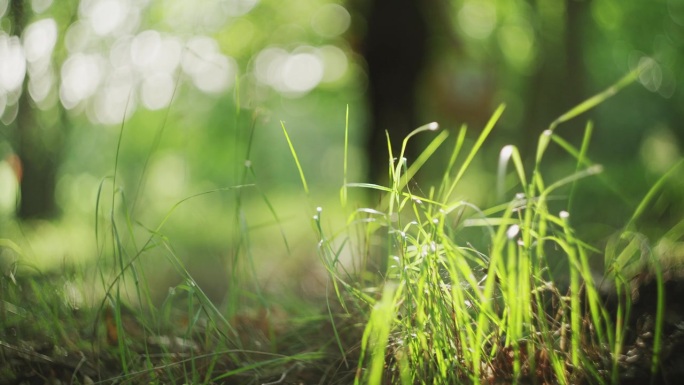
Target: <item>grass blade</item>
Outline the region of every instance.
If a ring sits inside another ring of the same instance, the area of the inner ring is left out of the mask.
[[[281,125],[289,147],[298,170],[303,187],[305,192],[308,197],[309,193],[309,190],[303,170],[302,166],[298,158],[297,154],[295,150],[292,142],[285,127],[284,121],[281,121]]]

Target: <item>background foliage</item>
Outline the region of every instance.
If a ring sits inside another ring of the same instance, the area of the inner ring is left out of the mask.
[[[336,200],[342,180],[342,157],[346,107],[350,109],[350,180],[363,182],[366,172],[364,145],[368,132],[366,98],[367,75],[360,47],[367,26],[365,2],[245,0],[159,1],[143,0],[0,1],[0,211],[0,238],[20,239],[25,251],[22,262],[43,267],[92,261],[100,246],[92,231],[93,219],[108,216],[108,203],[114,177],[126,204],[124,212],[136,221],[136,232],[155,227],[175,203],[194,194],[245,183],[256,184],[247,195],[228,190],[192,199],[177,208],[164,231],[190,265],[222,299],[236,226],[248,227],[261,281],[278,286],[283,270],[306,274],[301,262],[311,260],[308,207]],[[581,238],[604,239],[625,222],[634,206],[657,178],[680,159],[684,133],[684,66],[684,6],[677,0],[647,2],[604,0],[578,1],[419,0],[430,29],[428,64],[418,90],[420,120],[437,122],[454,134],[463,122],[472,125],[472,139],[499,103],[508,105],[492,141],[476,161],[465,190],[455,192],[478,204],[497,202],[491,177],[501,145],[515,143],[529,159],[538,135],[557,115],[601,90],[647,59],[656,64],[640,78],[641,87],[632,87],[590,113],[596,129],[588,157],[605,165],[604,180],[620,188],[614,192],[595,180],[580,185],[574,219],[588,224],[578,229]],[[673,182],[647,215],[654,236],[676,223],[684,210],[682,182]],[[312,196],[304,197],[280,124],[284,121],[312,187]],[[581,141],[582,122],[561,127],[575,143]],[[4,249],[0,257],[5,266],[20,257]],[[561,174],[573,166],[559,162],[546,163]],[[154,277],[161,288],[173,284],[177,278]],[[443,160],[438,157],[428,165],[440,176]],[[311,290],[304,281],[296,283],[300,290]],[[276,207],[277,221],[266,202]]]

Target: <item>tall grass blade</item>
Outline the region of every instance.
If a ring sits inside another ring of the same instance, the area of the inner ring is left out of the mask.
[[[506,186],[505,185],[506,171],[509,161],[512,160],[516,171],[518,180],[523,188],[526,195],[528,184],[521,157],[518,148],[512,145],[505,145],[500,152],[499,162],[497,172],[497,200],[503,200]]]
[[[610,87],[598,94],[586,100],[563,114],[553,122],[551,124],[549,128],[552,131],[560,124],[568,121],[597,106],[616,94],[623,88],[635,81],[641,73],[653,65],[653,60],[644,60],[637,68],[630,72]]]
[[[381,385],[385,369],[385,354],[388,344],[388,340],[395,317],[395,308],[396,300],[401,294],[402,290],[402,286],[387,282],[383,290],[382,297],[379,302],[375,305],[365,329],[363,335],[361,343],[361,352],[358,369],[354,384]],[[367,377],[364,382],[362,374],[363,371],[362,366],[364,364],[366,355],[368,355],[370,360]]]
[[[444,171],[438,194],[439,200],[445,203],[448,198],[445,194],[446,194],[446,189],[449,184],[449,176],[452,174],[454,166],[462,148],[463,144],[465,141],[465,136],[467,132],[467,127],[465,124],[460,127],[458,135],[456,140],[454,144],[454,148],[451,153],[447,166]]]
[[[349,119],[349,104],[346,108],[345,121],[344,143],[343,166],[343,184],[340,193],[340,198],[342,207],[346,208],[348,197],[348,151]]]
[[[585,141],[590,140],[585,130],[585,138],[583,141],[582,148],[578,149],[561,137],[555,133],[551,135],[551,139],[565,151],[570,155],[577,160],[577,170],[582,167],[590,167],[595,164],[591,159],[587,157],[586,153],[582,153],[582,149],[584,146]],[[633,205],[626,193],[615,184],[610,181],[604,174],[599,174],[598,179],[603,185],[607,189],[617,197],[624,203],[629,206]],[[570,203],[568,207],[572,207]]]
[[[285,123],[281,121],[281,125],[289,147],[291,151],[294,160],[299,173],[302,184],[305,192],[308,197],[310,195],[308,186],[303,170],[302,166],[298,158],[297,154],[295,150],[292,142],[285,127]]]
[[[585,161],[591,137],[593,130],[593,123],[589,120],[586,125],[581,147],[578,156],[575,172],[579,171]],[[569,194],[568,201],[568,211],[571,211],[573,206],[575,194],[576,187],[576,183],[573,183]]]
[[[646,195],[642,200],[627,224],[626,228],[633,228],[636,222],[646,211],[648,206],[651,202],[655,198],[657,193],[662,189],[666,181],[670,179],[679,169],[684,166],[684,160],[681,160],[676,164],[666,173],[658,179],[658,181],[651,187]]]
[[[456,176],[452,182],[445,195],[445,199],[451,195],[458,183],[469,167],[476,154],[478,153],[482,145],[491,132],[497,122],[505,110],[505,105],[501,104],[495,111],[489,120],[482,132],[479,136],[470,152],[464,161]]]

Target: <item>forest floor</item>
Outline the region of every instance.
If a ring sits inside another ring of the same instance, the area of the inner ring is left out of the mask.
[[[0,298],[0,376],[2,384],[89,384],[106,383],[129,384],[157,383],[256,384],[352,384],[365,365],[359,366],[359,353],[368,309],[343,307],[320,298],[313,306],[320,308],[320,313],[294,317],[280,307],[245,310],[223,324],[210,316],[211,310],[200,305],[192,312],[166,308],[167,314],[151,314],[104,302],[101,308],[73,308],[65,299],[65,281],[55,277],[48,281],[38,281],[35,277],[9,276],[1,277],[3,294]],[[665,284],[666,305],[659,373],[651,379],[650,370],[652,360],[656,294],[657,288],[654,282],[644,282],[639,288],[629,322],[630,328],[619,364],[618,384],[675,384],[684,374],[684,306],[680,300],[684,295],[683,276],[670,276]],[[497,360],[502,367],[492,368],[489,383],[513,383],[508,360]],[[537,379],[530,375],[522,383],[557,384],[546,372],[537,367]],[[393,353],[389,348],[385,361],[388,374],[383,383],[391,384]],[[596,360],[605,362],[604,372],[610,371],[611,359],[596,352]],[[584,378],[577,383],[590,383]]]

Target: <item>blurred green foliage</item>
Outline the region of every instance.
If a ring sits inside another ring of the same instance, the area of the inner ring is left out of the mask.
[[[366,121],[364,61],[357,51],[364,32],[363,1],[296,0],[285,3],[273,0],[134,1],[86,0],[65,2],[23,1],[23,15],[16,15],[16,2],[0,0],[0,158],[0,238],[20,235],[14,224],[17,184],[11,159],[27,157],[18,149],[23,133],[21,114],[32,114],[44,140],[57,132],[64,136],[62,155],[51,160],[57,165],[56,198],[63,222],[80,229],[93,225],[99,186],[103,186],[102,198],[111,193],[111,178],[118,155],[117,183],[134,220],[153,229],[177,201],[201,192],[242,184],[256,184],[245,197],[248,222],[263,239],[278,238],[281,226],[296,240],[306,236],[307,204],[335,201],[341,182],[346,107],[350,109],[350,181],[364,180]],[[514,143],[530,158],[537,138],[551,121],[576,104],[605,88],[648,57],[657,64],[639,79],[643,87],[631,87],[590,113],[596,129],[588,157],[606,166],[606,180],[620,191],[618,199],[598,181],[583,182],[579,189],[577,218],[590,221],[585,235],[603,237],[625,222],[631,209],[657,178],[681,158],[684,114],[684,6],[677,0],[647,2],[604,0],[580,1],[424,0],[425,11],[432,22],[430,66],[423,76],[420,100],[422,117],[454,132],[466,121],[476,133],[500,102],[508,106],[490,145],[473,165],[481,174],[469,174],[473,191],[457,191],[478,204],[493,203],[491,173],[502,145]],[[219,192],[185,202],[169,223],[168,236],[191,249],[218,256],[231,240],[227,229],[235,225],[235,192]],[[675,183],[653,211],[652,223],[667,228],[681,217],[684,188]],[[286,125],[315,195],[301,205],[298,175],[282,133],[280,121]],[[580,119],[559,128],[578,147],[585,121]],[[32,41],[27,34],[31,26],[47,19],[54,20],[55,31],[47,24]],[[71,244],[45,247],[60,260],[75,247]],[[282,220],[280,227],[264,202],[262,192],[271,197]],[[561,175],[574,165],[553,161],[546,164]],[[21,22],[26,27],[19,41],[15,36]],[[25,63],[24,73],[7,63]],[[88,241],[82,253],[86,259],[93,241]],[[32,97],[20,107],[20,94]],[[442,159],[429,164],[438,170]],[[20,40],[23,49],[12,51]],[[274,253],[269,243],[266,254]]]

